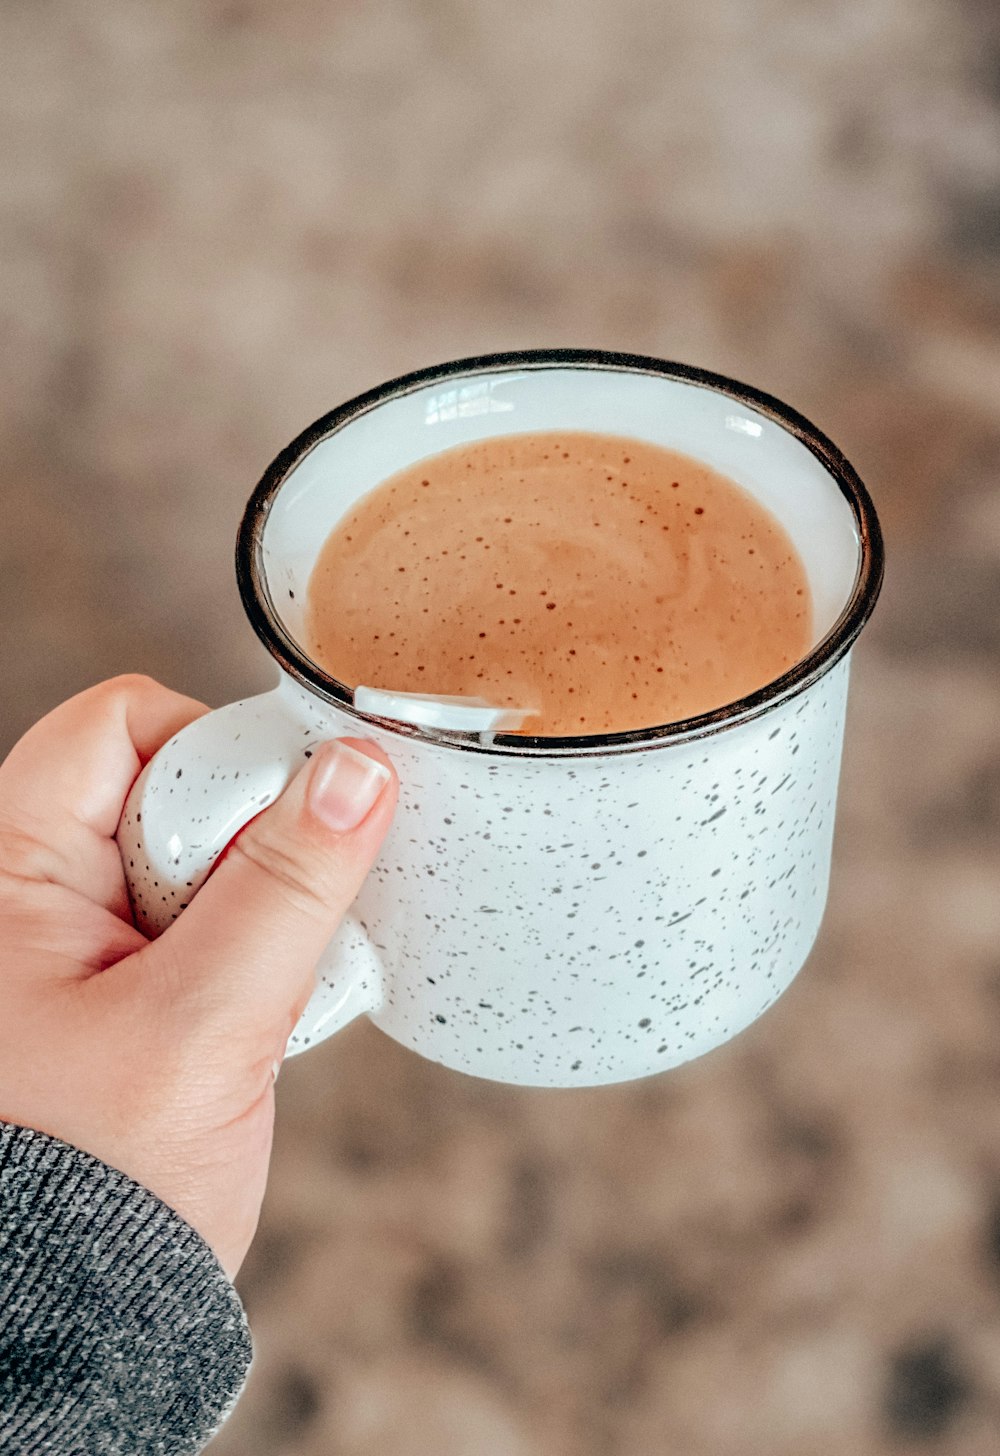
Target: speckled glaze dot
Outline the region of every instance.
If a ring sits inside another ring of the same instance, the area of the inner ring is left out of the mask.
[[[801,968],[819,928],[827,892],[851,645],[873,608],[882,575],[881,539],[871,502],[849,464],[807,421],[746,387],[679,366],[625,356],[553,350],[468,361],[393,382],[318,421],[269,466],[246,510],[237,547],[237,575],[248,618],[280,667],[275,690],[207,714],[184,729],[145,766],[127,801],[117,835],[138,927],[151,936],[163,932],[189,904],[231,838],[274,799],[322,741],[343,734],[373,738],[395,762],[401,785],[398,811],[373,870],[320,962],[317,986],[288,1049],[301,1052],[363,1013],[395,1040],[451,1068],[512,1083],[567,1087],[612,1083],[664,1071],[725,1043],[771,1005]],[[347,687],[326,676],[301,648],[309,573],[332,524],[365,492],[401,468],[450,446],[516,430],[583,429],[641,436],[707,460],[770,503],[802,556],[817,603],[817,647],[784,680],[714,716],[618,739],[462,739],[392,724],[357,713]]]

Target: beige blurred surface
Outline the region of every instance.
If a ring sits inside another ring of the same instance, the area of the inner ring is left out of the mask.
[[[1000,1447],[1000,17],[984,0],[859,0],[807,5],[791,0],[507,0],[353,0],[6,0],[0,12],[0,390],[2,747],[56,702],[103,676],[140,669],[214,705],[269,685],[274,673],[238,607],[231,553],[242,504],[268,459],[314,416],[393,373],[476,351],[566,343],[643,351],[724,371],[786,398],[835,438],[871,485],[889,537],[890,569],[881,609],[857,653],[828,921],[806,972],[773,1012],[730,1047],[664,1078],[596,1092],[542,1093],[476,1082],[417,1059],[362,1023],[284,1069],[274,1161],[259,1237],[240,1279],[259,1350],[246,1395],[212,1449],[219,1456],[983,1456]]]

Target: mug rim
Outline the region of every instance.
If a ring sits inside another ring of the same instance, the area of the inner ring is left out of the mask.
[[[884,577],[884,543],[874,504],[856,470],[833,442],[808,419],[778,399],[742,382],[693,366],[642,355],[604,350],[560,348],[511,351],[464,358],[406,373],[352,398],[307,426],[268,466],[250,497],[239,526],[235,550],[238,589],[249,622],[274,659],[300,685],[363,723],[400,736],[470,752],[517,757],[581,757],[639,751],[708,737],[762,715],[809,688],[847,654],[874,609]],[[283,626],[270,596],[263,559],[263,535],[271,507],[288,475],[323,441],[382,404],[438,382],[511,370],[542,370],[559,368],[652,375],[720,393],[772,420],[804,445],[827,471],[850,506],[859,537],[859,563],[852,590],[836,621],[819,642],[787,671],[755,691],[716,709],[673,722],[616,733],[558,737],[500,734],[488,738],[427,729],[359,711],[353,705],[352,690],[311,661]]]

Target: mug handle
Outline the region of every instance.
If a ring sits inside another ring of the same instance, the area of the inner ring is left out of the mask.
[[[178,732],[147,762],[128,795],[116,833],[136,927],[151,939],[162,933],[180,914],[207,879],[216,860],[240,830],[278,796],[325,736],[294,716],[280,687],[206,713]],[[382,1002],[382,966],[363,922],[350,912],[319,960],[315,990],[287,1045],[289,1055],[331,1034],[359,1016],[376,1010]]]

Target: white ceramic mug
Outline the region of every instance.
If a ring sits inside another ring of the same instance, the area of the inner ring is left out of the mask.
[[[378,861],[319,967],[317,988],[289,1044],[290,1053],[308,1047],[362,1013],[403,1044],[454,1069],[513,1083],[569,1087],[621,1081],[663,1071],[718,1046],[760,1016],[800,970],[818,931],[826,899],[851,647],[874,606],[882,576],[882,540],[872,503],[853,469],[831,442],[787,406],[731,380],[645,357],[563,350],[489,356],[422,370],[355,399],[313,424],[272,463],[251,498],[237,538],[237,576],[248,618],[279,667],[274,691],[218,709],[181,731],[145,767],[128,798],[118,834],[138,927],[153,936],[177,917],[237,830],[277,796],[317,743],[343,733],[370,737],[391,755],[401,780],[400,808]],[[498,736],[492,742],[403,725],[355,711],[351,691],[310,659],[302,644],[306,588],[318,552],[336,521],[389,474],[444,449],[500,433],[582,429],[639,438],[695,455],[744,486],[781,520],[805,563],[814,597],[815,639],[807,656],[781,678],[727,707],[681,722],[623,734],[560,739]]]

